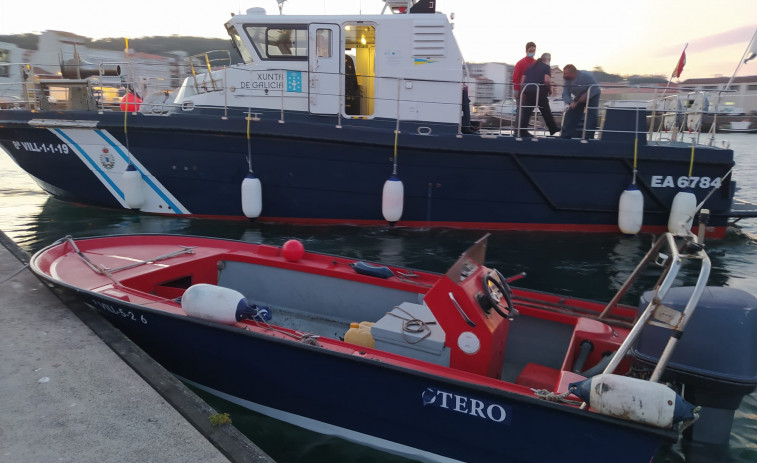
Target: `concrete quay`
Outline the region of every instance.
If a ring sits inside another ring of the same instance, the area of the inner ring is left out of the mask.
[[[215,411],[90,308],[76,301],[62,299],[26,267],[30,257],[0,230],[0,462],[176,462],[201,461],[206,463],[237,462],[274,462],[268,456],[231,425],[211,426],[209,418]]]

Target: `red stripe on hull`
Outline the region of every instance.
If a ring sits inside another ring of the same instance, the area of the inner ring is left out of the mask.
[[[482,222],[408,221],[399,221],[393,226],[411,228],[440,228],[486,230],[517,231],[579,232],[588,233],[610,233],[616,234],[621,233],[617,225],[581,224],[518,223]],[[202,215],[188,214],[184,215],[172,214],[154,214],[172,217],[196,218],[222,220],[252,220],[263,223],[285,223],[297,225],[346,225],[382,227],[390,224],[383,220],[331,219],[319,218],[260,217],[255,219],[238,216]],[[705,237],[712,239],[721,239],[726,235],[727,226],[715,227],[709,226]],[[667,226],[663,225],[643,226],[640,233],[661,234],[668,231]],[[693,232],[697,232],[696,227]]]

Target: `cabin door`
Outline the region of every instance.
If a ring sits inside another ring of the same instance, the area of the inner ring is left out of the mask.
[[[340,26],[333,24],[310,24],[309,29],[309,109],[311,113],[324,114],[337,114],[340,110],[341,92],[340,77],[341,63],[343,59],[343,51]]]

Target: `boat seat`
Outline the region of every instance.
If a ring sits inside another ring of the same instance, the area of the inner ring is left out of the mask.
[[[558,381],[560,374],[560,370],[535,363],[528,363],[523,369],[514,383],[531,388],[538,389],[546,389],[552,391]]]
[[[585,317],[581,317],[577,320],[561,369],[567,371],[575,371],[578,367],[579,371],[585,371],[601,362],[605,353],[617,351],[628,332],[626,328],[614,327],[614,328],[603,322]],[[582,345],[587,340],[589,344],[589,352],[580,364],[576,365]],[[628,366],[627,360],[623,365]]]

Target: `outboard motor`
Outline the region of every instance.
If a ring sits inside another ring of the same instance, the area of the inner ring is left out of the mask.
[[[683,393],[686,400],[702,407],[699,419],[685,435],[693,441],[708,444],[728,445],[735,410],[739,407],[744,396],[754,391],[757,386],[757,298],[742,290],[724,287],[706,287],[662,376],[662,380],[685,385]],[[654,368],[671,334],[670,329],[651,325],[646,325],[632,350],[635,366]],[[663,301],[663,305],[682,312],[693,291],[693,287],[671,288]],[[639,312],[643,311],[654,296],[654,291],[648,291],[641,297]]]

